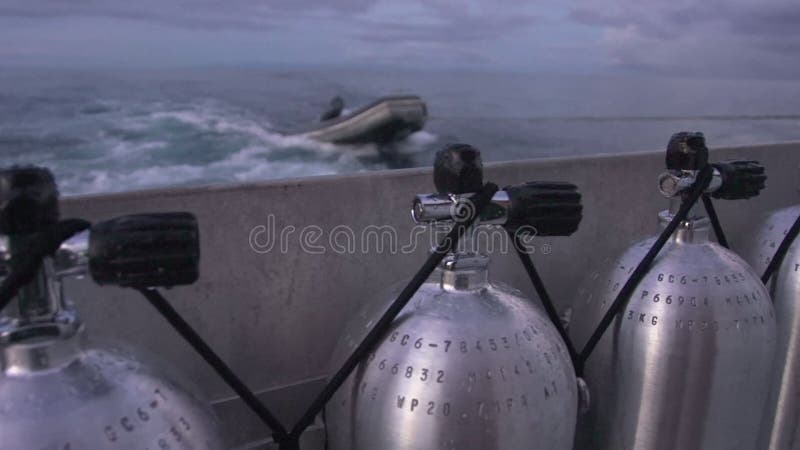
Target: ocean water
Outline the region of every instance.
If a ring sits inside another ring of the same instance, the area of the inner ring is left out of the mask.
[[[782,81],[671,79],[643,76],[630,77],[574,75],[569,76],[360,69],[226,69],[111,71],[0,69],[0,160],[3,166],[34,163],[53,169],[65,194],[97,193],[161,187],[226,183],[431,165],[435,151],[451,142],[467,142],[480,148],[486,161],[663,149],[671,133],[685,129],[705,131],[710,147],[800,140],[800,82]],[[430,118],[424,130],[399,143],[385,146],[323,144],[290,135],[314,120],[333,95],[343,96],[351,109],[388,94],[417,94],[427,101]]]

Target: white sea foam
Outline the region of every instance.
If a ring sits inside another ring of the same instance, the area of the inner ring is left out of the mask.
[[[180,185],[213,183],[229,181],[246,181],[352,172],[383,167],[377,145],[339,145],[318,142],[301,135],[285,135],[273,130],[269,121],[212,101],[202,101],[194,103],[170,105],[158,102],[130,106],[128,111],[115,110],[111,129],[98,131],[93,145],[103,150],[97,158],[66,167],[59,175],[63,192],[70,194],[108,192]],[[412,154],[438,138],[434,135],[424,131],[415,133],[393,148],[398,152]],[[194,146],[207,157],[196,158],[189,150]]]
[[[235,180],[240,182],[292,177],[333,174],[341,172],[329,164],[319,163],[275,162],[269,164],[257,164],[236,172],[233,176]]]
[[[424,145],[433,143],[438,140],[438,136],[434,134],[424,130],[413,133],[409,136],[406,141],[412,144],[419,145]]]
[[[269,122],[265,120],[257,120],[227,111],[214,108],[207,105],[202,105],[188,109],[173,111],[161,111],[152,113],[148,116],[152,121],[173,120],[191,126],[203,131],[210,131],[225,134],[238,134],[252,137],[267,145],[278,148],[299,147],[321,151],[336,151],[339,147],[333,144],[317,142],[301,135],[285,135],[271,129]]]
[[[172,185],[204,180],[205,169],[199,166],[183,165],[174,165],[172,166],[155,166],[129,171],[92,169],[79,172],[60,177],[59,182],[62,191],[69,194],[114,192]]]
[[[171,186],[204,184],[214,181],[233,181],[240,182],[292,177],[332,174],[341,172],[341,168],[331,164],[320,162],[290,162],[286,161],[258,162],[253,159],[242,158],[238,160],[225,160],[205,166],[182,164],[178,165],[154,166],[128,171],[92,169],[60,176],[59,182],[62,192],[70,194],[113,192]]]
[[[121,141],[117,140],[110,145],[106,158],[140,158],[144,152],[166,148],[169,145],[163,141],[149,141],[139,142]]]

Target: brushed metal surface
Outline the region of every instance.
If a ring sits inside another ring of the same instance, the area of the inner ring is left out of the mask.
[[[452,268],[445,262],[418,291],[396,319],[387,335],[365,362],[360,365],[329,403],[327,410],[331,448],[335,450],[403,449],[414,450],[461,450],[530,449],[567,450],[572,448],[577,410],[577,383],[566,347],[557,332],[544,313],[520,292],[508,287],[489,284],[486,267]],[[358,316],[347,331],[334,359],[335,363],[347,356],[380,316],[382,307]],[[386,306],[385,302],[378,301],[376,305]]]
[[[617,450],[714,450],[756,450],[760,422],[765,411],[775,347],[775,316],[769,296],[756,273],[739,256],[708,240],[708,220],[704,218],[684,222],[667,243],[587,362],[585,378],[592,394],[591,411],[579,422],[578,449]],[[599,270],[592,273],[575,298],[569,331],[579,349],[584,344],[623,285],[656,239],[651,238],[634,245],[618,259],[607,259]],[[665,213],[659,216],[663,227],[672,216]]]
[[[81,449],[131,449],[217,450],[225,448],[216,420],[209,405],[200,401],[186,390],[170,375],[126,351],[113,347],[103,348],[78,342],[80,334],[66,339],[48,339],[9,345],[3,349],[5,361],[14,360],[19,364],[6,367],[0,379],[0,450],[36,449],[76,450]],[[20,362],[36,362],[24,368]]]
[[[795,242],[789,249],[781,264],[775,272],[768,285],[774,304],[777,326],[777,348],[769,401],[762,425],[762,435],[761,448],[773,450],[800,450],[800,278],[798,271],[800,260],[800,243]],[[800,213],[800,207],[793,206],[775,212],[765,219],[754,235],[749,245],[745,245],[744,256],[753,266],[757,273],[762,275],[784,237]]]

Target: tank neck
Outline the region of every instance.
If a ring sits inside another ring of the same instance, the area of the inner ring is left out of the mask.
[[[53,260],[49,257],[43,260],[40,268],[31,282],[21,288],[16,297],[0,314],[0,368],[6,376],[10,376],[48,370],[62,366],[74,360],[80,352],[79,337],[82,333],[82,325],[73,307],[64,300],[60,278],[55,272]],[[27,236],[0,236],[0,264],[6,275],[14,264],[12,255],[24,253],[34,235]]]
[[[61,282],[55,272],[53,260],[50,256],[43,260],[39,269],[31,282],[20,288],[15,299],[0,315],[24,323],[46,321],[50,321],[63,310]],[[40,238],[38,234],[32,233],[20,235],[0,236],[0,263],[3,267],[0,272],[7,274],[12,270],[15,263],[15,256],[26,253],[32,242]]]
[[[485,288],[488,284],[488,273],[489,257],[483,254],[471,253],[448,254],[439,265],[438,269],[434,274],[442,289],[448,291],[473,291]]]
[[[76,321],[63,323],[38,324],[6,330],[0,334],[0,368],[5,376],[12,377],[43,373],[69,365],[81,355],[81,340],[84,328],[80,323]]]
[[[681,222],[676,230],[670,238],[670,241],[683,244],[701,244],[709,241],[709,227],[710,223],[705,214],[702,204],[698,202],[691,209],[685,220]],[[670,206],[668,210],[661,211],[659,214],[659,221],[660,229],[665,229],[677,212],[680,206],[681,202],[680,198],[672,198],[670,201]]]

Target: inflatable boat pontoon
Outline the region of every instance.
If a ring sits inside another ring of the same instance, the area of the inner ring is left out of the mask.
[[[338,116],[343,107],[343,102],[338,96],[330,103],[333,109],[325,112],[322,120],[299,134],[318,141],[336,143],[384,143],[400,140],[412,133],[422,129],[427,118],[427,108],[422,99],[416,96],[393,96],[381,98],[374,102],[349,114]]]

